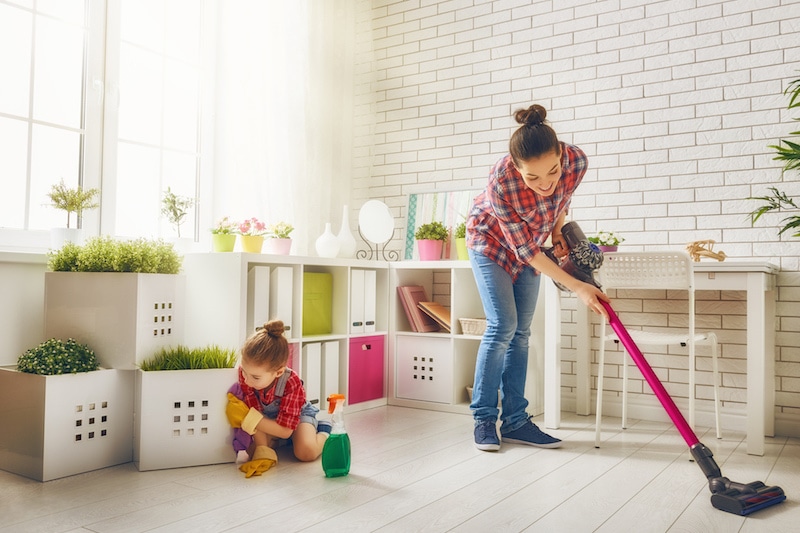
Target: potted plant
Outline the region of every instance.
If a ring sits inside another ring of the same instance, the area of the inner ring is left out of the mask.
[[[261,253],[264,240],[264,236],[267,232],[266,224],[254,217],[243,221],[238,224],[237,232],[241,237],[242,252],[250,253]]]
[[[289,255],[291,248],[291,239],[290,235],[295,229],[291,224],[282,221],[271,225],[267,229],[267,233],[269,237],[267,247],[268,245],[268,253],[272,253],[282,255]]]
[[[101,365],[110,368],[134,368],[137,362],[162,347],[182,342],[185,293],[185,276],[181,275],[182,259],[175,251],[172,245],[159,240],[139,239],[116,241],[108,237],[95,237],[82,246],[70,243],[48,255],[48,270],[45,274],[45,335],[49,337],[74,337],[79,341],[93,346]]]
[[[616,252],[618,248],[618,245],[624,242],[624,238],[615,234],[612,232],[598,231],[595,236],[587,237],[587,240],[595,244],[604,252]]]
[[[215,252],[232,252],[235,246],[238,223],[225,216],[217,222],[217,224],[211,229],[212,239],[212,250]]]
[[[95,199],[100,190],[94,188],[85,190],[80,186],[73,188],[68,188],[62,178],[60,183],[53,185],[47,195],[53,208],[65,211],[67,216],[65,228],[52,228],[51,233],[51,248],[58,249],[66,242],[83,243],[82,232],[78,226],[84,210],[96,209],[99,205]],[[74,212],[76,216],[76,227],[71,227],[71,216]]]
[[[189,210],[193,207],[194,201],[192,198],[178,195],[172,192],[169,186],[162,197],[161,214],[175,227],[178,239],[181,239],[180,227]]]
[[[758,200],[764,202],[761,206],[752,211],[749,215],[753,224],[766,213],[783,209],[798,210],[798,205],[782,191],[775,187],[769,187],[770,194],[759,197],[749,197],[750,200]],[[773,160],[784,161],[783,172],[795,170],[800,170],[800,140],[796,138],[800,135],[800,130],[789,133],[796,140],[782,140],[780,144],[768,146],[776,152]],[[800,237],[800,215],[790,215],[779,221],[782,225],[778,232],[779,236],[788,231],[793,232],[791,237]],[[784,93],[789,96],[788,109],[800,108],[800,77],[790,82]]]
[[[139,364],[135,379],[134,392],[135,413],[134,418],[133,461],[140,471],[233,462],[236,457],[231,445],[233,433],[225,414],[226,399],[225,392],[237,379],[237,351],[213,345],[193,349],[183,345],[161,348]]]
[[[449,230],[439,221],[432,222],[423,224],[417,228],[415,235],[418,245],[419,256],[421,260],[437,260],[441,258],[444,242],[449,238]]]
[[[457,225],[455,229],[454,234],[456,245],[457,256],[459,260],[468,260],[468,256],[466,242],[466,222],[462,222]]]
[[[0,367],[0,418],[0,468],[41,482],[132,461],[133,399],[133,372],[99,368],[95,353],[90,347],[71,338],[66,341],[52,338],[20,355],[16,367]]]

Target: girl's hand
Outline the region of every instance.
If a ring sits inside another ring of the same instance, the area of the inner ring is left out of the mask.
[[[606,310],[600,302],[600,300],[610,302],[608,296],[595,286],[591,284],[580,281],[580,285],[574,291],[576,294],[590,310],[601,316],[606,320],[609,318]]]

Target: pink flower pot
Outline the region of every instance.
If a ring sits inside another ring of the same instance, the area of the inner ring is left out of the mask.
[[[266,253],[280,255],[289,255],[291,250],[292,240],[291,238],[268,238],[265,242]]]
[[[419,255],[419,259],[423,261],[440,260],[442,255],[443,241],[437,240],[421,239],[423,240],[417,240]]]

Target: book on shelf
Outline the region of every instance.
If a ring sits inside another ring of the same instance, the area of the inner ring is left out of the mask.
[[[451,321],[450,310],[446,307],[436,302],[425,301],[421,301],[416,305],[425,313],[430,317],[435,320],[437,324],[448,332],[451,332]]]
[[[409,323],[413,331],[418,332],[431,332],[439,330],[439,326],[435,320],[424,313],[420,310],[417,304],[428,299],[423,286],[412,285],[410,286],[397,286],[398,295]]]

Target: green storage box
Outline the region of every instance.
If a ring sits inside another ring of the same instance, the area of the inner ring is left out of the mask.
[[[331,273],[324,273],[304,272],[303,277],[303,309],[302,314],[303,336],[332,334],[332,320],[333,278]]]

